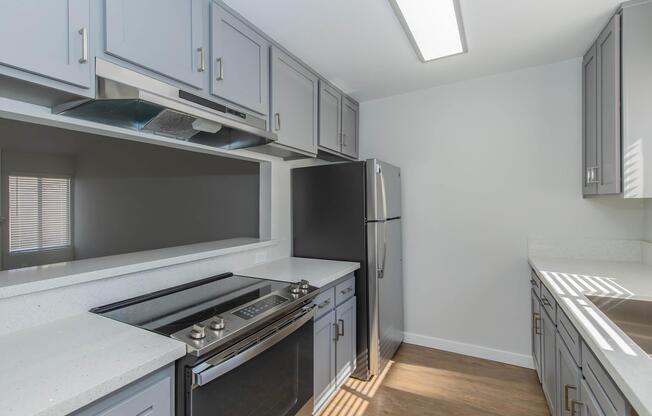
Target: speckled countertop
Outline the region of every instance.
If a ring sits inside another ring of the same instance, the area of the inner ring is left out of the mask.
[[[5,335],[0,338],[0,415],[66,415],[168,364],[185,355],[186,346],[179,341],[90,313],[86,313]]]
[[[583,339],[640,416],[652,416],[652,358],[637,345],[615,324],[598,309],[585,295],[593,295],[613,298],[652,301],[652,265],[646,263],[633,261],[609,261],[589,259],[572,259],[530,255],[529,262],[543,283],[554,297],[559,306],[577,329]]]

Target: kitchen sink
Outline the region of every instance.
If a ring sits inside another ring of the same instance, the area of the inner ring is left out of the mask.
[[[625,333],[642,349],[648,354],[652,356],[652,302],[638,300],[614,298],[598,296],[586,296],[590,301],[621,329]]]

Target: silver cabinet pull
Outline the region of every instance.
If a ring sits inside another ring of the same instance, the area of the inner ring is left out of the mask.
[[[577,388],[578,387],[566,384],[564,386],[564,407],[566,411],[571,411],[569,400],[569,390],[576,390]]]
[[[224,58],[220,57],[216,59],[216,63],[218,66],[218,68],[216,80],[219,81],[224,80],[224,70],[223,59]]]
[[[330,299],[326,299],[325,301],[318,305],[318,309],[323,309],[323,308],[328,306],[331,302],[331,300]]]
[[[538,286],[537,282],[533,279],[530,280],[532,286],[534,286],[538,287]]]
[[[88,40],[88,32],[86,27],[82,27],[78,32],[81,36],[82,40],[82,51],[80,59],[77,61],[80,63],[84,63],[88,62],[88,51],[89,53],[88,47],[89,49]]]
[[[577,414],[577,410],[576,406],[583,406],[584,404],[583,402],[574,400],[571,403],[571,416],[576,416]]]
[[[587,185],[600,183],[600,181],[598,178],[598,174],[599,166],[595,166],[593,167],[588,167],[587,170],[587,179],[586,181]]]
[[[276,131],[280,131],[281,129],[281,122],[280,113],[275,113],[274,117],[275,119],[275,129]]]
[[[533,316],[533,328],[536,335],[541,335],[540,324],[541,320],[540,315],[539,313],[534,313]]]
[[[341,294],[344,295],[351,292],[352,290],[353,292],[353,288],[351,287],[347,287],[349,288],[340,291]]]
[[[334,333],[333,337],[333,341],[338,341],[339,337],[339,330],[338,325],[337,323],[333,323],[332,326]]]
[[[342,136],[342,146],[347,147],[347,143],[346,139],[347,135],[343,133]]]
[[[543,305],[547,306],[551,306],[551,304],[549,300],[546,297],[542,297],[542,301],[541,299]]]
[[[197,51],[199,54],[199,65],[197,71],[200,72],[204,72],[206,68],[205,63],[205,54],[204,49],[205,48],[201,47],[197,49]]]
[[[339,340],[339,337],[344,336],[344,322],[342,319],[338,319],[337,324],[337,334]]]

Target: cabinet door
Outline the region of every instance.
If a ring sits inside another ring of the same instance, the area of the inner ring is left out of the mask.
[[[90,21],[89,0],[50,0],[46,1],[36,0],[0,0],[0,38],[3,39],[0,49],[0,64],[5,65],[46,77],[78,86],[88,88],[91,82],[89,48]]]
[[[571,354],[558,332],[557,335],[556,345],[557,383],[557,389],[556,394],[558,398],[557,406],[558,410],[557,416],[572,416],[571,405],[572,401],[578,398],[578,392],[581,376],[581,372],[579,368],[575,363]]]
[[[335,312],[334,310],[315,321],[314,328],[314,397],[315,409],[320,408],[325,400],[329,397],[334,387],[335,373],[335,360],[336,354],[335,339],[336,335],[335,320]]]
[[[318,78],[311,72],[299,63],[276,47],[272,47],[271,51],[272,61],[271,67],[272,73],[272,115],[271,124],[278,137],[278,143],[313,155],[317,154],[318,116]]]
[[[319,100],[319,145],[330,150],[341,152],[341,124],[342,102],[342,95],[336,90],[324,82],[320,81]]]
[[[598,114],[598,194],[616,194],[621,192],[621,134],[620,123],[621,119],[620,106],[620,15],[615,15],[597,39],[597,57],[598,67],[597,71],[598,83],[598,101],[599,105]]]
[[[353,297],[341,305],[336,309],[336,324],[337,332],[336,355],[336,380],[338,386],[352,373],[355,368],[356,358],[356,298]]]
[[[203,73],[207,67],[207,51],[203,43],[202,0],[105,0],[106,40],[106,52],[149,70],[198,88],[203,86]]]
[[[598,149],[598,111],[597,58],[595,45],[594,44],[583,58],[582,73],[583,127],[583,168],[582,173],[583,195],[593,195],[597,193]]]
[[[359,151],[358,146],[359,142],[358,135],[358,119],[359,109],[357,104],[345,97],[343,100],[342,109],[342,152],[347,155],[357,159]]]
[[[542,344],[542,356],[543,360],[542,382],[544,393],[546,397],[551,415],[556,415],[556,405],[557,401],[556,388],[556,328],[555,324],[545,311],[541,311],[541,318]]]
[[[269,115],[269,50],[270,44],[253,30],[218,4],[211,3],[211,66],[212,70],[211,93],[219,97],[264,115]]]
[[[534,291],[531,291],[531,300],[532,322],[532,352],[535,370],[536,370],[539,381],[540,383],[542,380],[542,362],[541,351],[542,347],[541,330],[541,308],[540,301],[535,294]]]
[[[570,406],[574,406],[578,411],[576,414],[579,416],[605,416],[605,413],[601,409],[595,397],[591,391],[585,380],[581,380],[580,385],[579,400],[574,405],[572,401]]]

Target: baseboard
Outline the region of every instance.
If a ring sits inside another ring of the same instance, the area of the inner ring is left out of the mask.
[[[475,345],[449,340],[427,336],[411,333],[404,333],[404,342],[455,353],[499,362],[526,368],[532,369],[534,368],[532,356],[521,354]]]

